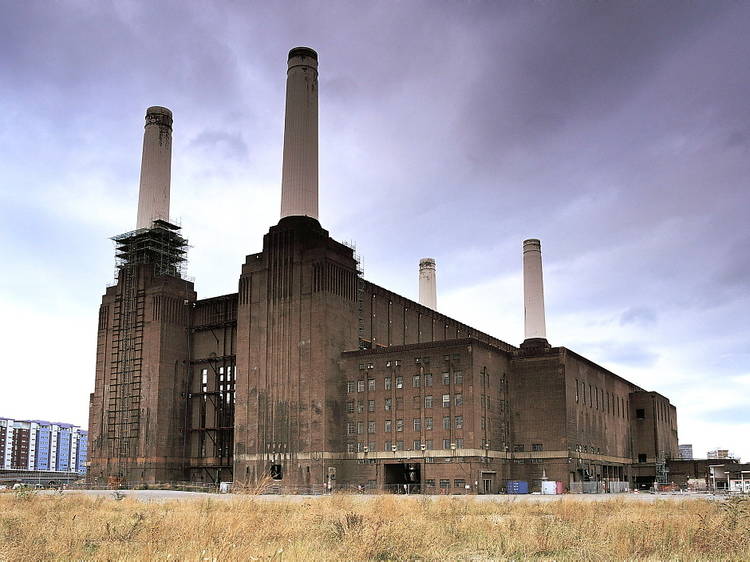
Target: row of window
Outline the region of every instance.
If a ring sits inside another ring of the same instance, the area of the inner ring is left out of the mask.
[[[459,489],[466,489],[466,479],[454,479],[454,483],[453,487]],[[441,489],[451,489],[451,483],[450,479],[439,479],[439,485]],[[425,486],[429,488],[435,488],[435,479],[425,479]]]
[[[605,411],[611,415],[623,418],[629,418],[629,402],[621,397],[590,384],[588,384],[588,394],[586,383],[575,378],[576,391],[575,392],[575,399],[576,403],[581,403],[597,410]]]
[[[366,443],[362,442],[351,443],[347,443],[347,452],[352,453],[373,452],[378,451],[376,441],[370,441]],[[404,451],[405,447],[404,440],[386,440],[381,450],[385,452]],[[457,438],[452,440],[447,438],[442,440],[442,449],[446,450],[459,449],[464,449],[464,438]],[[412,450],[416,451],[423,450],[434,450],[433,444],[433,440],[429,439],[424,441],[417,439],[412,442]]]
[[[372,378],[368,378],[367,380],[361,379],[357,381],[347,381],[347,393],[364,392],[366,387],[368,391],[376,391],[376,379]],[[412,375],[411,388],[429,387],[433,386],[433,375],[430,373],[422,375]],[[393,388],[400,389],[404,388],[404,376],[385,376],[383,382],[384,386],[384,390],[392,390]],[[463,385],[463,375],[462,371],[453,371],[453,380],[455,385]],[[443,385],[450,385],[451,375],[448,371],[441,374],[441,380]]]
[[[431,362],[431,357],[427,356],[425,357],[419,357],[415,358],[415,365],[429,366]],[[396,367],[400,367],[402,364],[402,360],[398,359],[391,360],[385,360],[385,368]],[[451,360],[455,363],[460,361],[460,354],[456,354],[446,355],[448,354],[443,355],[443,362],[450,362]],[[374,362],[364,362],[359,364],[359,370],[371,370],[375,368]]]
[[[525,445],[523,444],[514,444],[513,447],[513,451],[516,452],[524,452],[525,450]],[[543,444],[537,444],[539,443],[535,444],[531,444],[530,452],[531,451],[543,451]]]
[[[575,450],[578,452],[590,453],[599,454],[601,453],[601,449],[597,447],[585,445],[577,444]]]
[[[463,429],[464,425],[464,420],[462,415],[454,416],[452,424],[450,416],[444,416],[442,420],[442,427],[447,430],[452,429]],[[433,417],[427,417],[425,418],[413,418],[412,423],[413,431],[418,432],[422,430],[423,420],[425,430],[433,430]],[[404,419],[398,419],[394,420],[384,420],[384,433],[392,433],[395,427],[395,432],[400,432],[404,431]],[[356,422],[347,422],[346,427],[346,435],[360,435],[364,434],[365,423],[361,421]],[[372,434],[376,433],[376,421],[367,421],[367,433]]]
[[[356,412],[360,413],[364,411],[364,401],[356,401],[346,401],[346,413],[354,413],[356,407]],[[390,411],[394,409],[394,398],[385,398],[383,403],[385,411]],[[454,395],[453,400],[456,407],[463,407],[463,397],[462,392]],[[450,394],[443,394],[441,403],[443,408],[448,408],[451,404],[451,398]],[[424,396],[424,408],[429,409],[433,408],[433,395]],[[412,398],[413,408],[420,409],[422,402],[422,397],[418,395]],[[395,409],[399,410],[403,409],[403,397],[395,397]],[[374,412],[376,408],[375,400],[367,400],[367,412]]]

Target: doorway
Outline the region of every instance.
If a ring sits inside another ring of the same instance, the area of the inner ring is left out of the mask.
[[[384,487],[386,491],[399,494],[412,494],[421,492],[421,465],[418,463],[394,463],[394,464],[384,464]]]

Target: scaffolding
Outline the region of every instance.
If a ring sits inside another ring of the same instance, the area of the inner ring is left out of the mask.
[[[117,461],[121,478],[128,478],[129,459],[138,456],[138,445],[141,411],[141,377],[143,358],[143,343],[145,291],[139,275],[140,265],[153,264],[154,275],[167,275],[182,278],[186,262],[187,242],[179,233],[180,227],[161,220],[155,220],[150,228],[139,229],[112,238],[116,246],[117,288],[114,310],[111,343],[112,355],[108,383],[106,436],[108,441],[109,457]]]

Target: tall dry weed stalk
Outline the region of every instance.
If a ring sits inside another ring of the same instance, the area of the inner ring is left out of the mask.
[[[118,502],[111,497],[78,494],[21,496],[0,494],[0,560],[247,560],[251,559],[380,560],[444,559],[499,560],[534,558],[548,560],[750,560],[750,504],[746,501],[709,502],[704,500],[639,502],[628,498],[594,502],[567,496],[551,502],[487,502],[464,498],[431,498],[382,495],[373,497],[339,495],[306,499],[269,501],[249,493],[221,500],[211,499],[147,502],[128,496]]]

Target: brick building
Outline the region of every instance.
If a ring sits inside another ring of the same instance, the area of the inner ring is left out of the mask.
[[[95,385],[90,402],[90,477],[98,479],[121,479],[130,483],[186,480],[253,482],[270,473],[283,488],[314,489],[329,484],[431,492],[499,492],[509,479],[527,480],[535,490],[544,478],[564,482],[653,479],[660,462],[677,455],[676,410],[664,396],[640,388],[564,347],[551,347],[545,338],[539,255],[537,284],[527,288],[527,336],[520,346],[511,345],[442,314],[365,280],[352,249],[332,239],[317,218],[317,53],[301,47],[289,52],[281,220],[265,235],[261,251],[245,256],[235,293],[201,300],[181,270],[187,244],[168,217],[168,201],[153,196],[154,185],[168,185],[172,116],[166,108],[152,107],[147,112],[137,230],[117,237],[118,283],[105,291],[99,315]],[[524,245],[524,264],[528,248],[539,250],[538,240]]]

